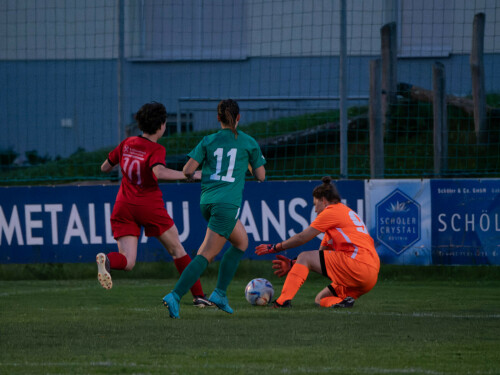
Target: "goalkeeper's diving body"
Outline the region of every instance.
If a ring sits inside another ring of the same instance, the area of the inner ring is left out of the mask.
[[[318,217],[303,231],[276,245],[262,244],[256,247],[255,254],[260,255],[278,252],[303,245],[318,235],[324,232],[324,236],[319,250],[305,251],[300,253],[295,261],[280,255],[273,262],[273,267],[277,276],[281,277],[287,275],[281,294],[273,304],[275,308],[291,307],[291,301],[305,281],[310,271],[321,274],[330,279],[331,283],[317,294],[315,303],[323,307],[332,307],[337,308],[352,307],[356,299],[370,291],[376,284],[380,267],[380,261],[374,246],[374,241],[368,232],[364,223],[355,212],[341,202],[340,196],[330,177],[323,177],[323,183],[313,189],[313,203]]]

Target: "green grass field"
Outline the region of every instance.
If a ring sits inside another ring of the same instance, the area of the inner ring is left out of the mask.
[[[329,282],[319,275],[311,274],[295,299],[292,309],[279,310],[249,305],[244,298],[244,287],[251,277],[267,276],[279,294],[283,281],[269,273],[269,262],[253,262],[250,273],[244,261],[228,292],[235,315],[230,315],[216,309],[196,309],[187,294],[181,302],[181,320],[170,319],[166,308],[161,305],[161,299],[172,287],[177,279],[115,277],[113,290],[103,290],[96,280],[87,278],[66,280],[0,280],[0,374],[375,374],[500,374],[500,282],[497,269],[483,268],[494,276],[470,278],[467,273],[447,267],[428,277],[425,270],[419,274],[401,269],[381,275],[381,280],[370,293],[360,298],[352,309],[338,310],[319,308],[314,305],[314,295]],[[212,265],[202,280],[208,294],[216,283],[216,265]]]

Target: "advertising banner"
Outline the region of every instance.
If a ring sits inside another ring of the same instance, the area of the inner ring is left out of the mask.
[[[472,180],[442,180],[431,180],[432,214],[432,237],[433,251],[432,258],[434,264],[500,265],[500,185],[499,180],[490,179]]]
[[[335,181],[344,203],[356,211],[367,227],[374,240],[382,262],[386,264],[425,265],[433,264],[448,265],[500,265],[500,179],[438,179],[434,180],[373,180]],[[116,251],[117,247],[111,231],[110,220],[118,185],[66,186],[12,187],[0,188],[0,263],[56,263],[93,262],[96,253]],[[267,181],[263,183],[247,181],[244,192],[240,218],[248,234],[249,246],[243,258],[258,259],[274,259],[273,254],[258,258],[254,253],[255,246],[262,243],[276,243],[284,240],[306,228],[316,216],[312,202],[312,190],[322,182],[318,181]],[[200,183],[170,183],[160,185],[167,210],[175,221],[181,241],[189,254],[194,255],[205,237],[206,223],[199,210]],[[140,235],[138,261],[172,260],[156,239]],[[321,236],[298,248],[285,251],[284,255],[295,257],[300,251],[318,249]]]
[[[56,263],[93,262],[97,252],[117,251],[116,242],[113,238],[110,223],[110,217],[119,185],[99,185],[95,186],[61,186],[15,187],[0,188],[0,263]],[[261,243],[277,243],[305,229],[316,216],[312,202],[312,189],[322,181],[267,181],[263,183],[248,181],[245,187],[240,217],[249,237],[249,246],[244,258],[255,258],[254,247]],[[173,218],[179,231],[180,239],[188,253],[195,254],[205,235],[206,223],[199,210],[200,183],[185,184],[170,183],[160,185],[167,210]],[[344,202],[357,212],[363,219],[364,209],[364,181],[338,181],[337,185]],[[137,261],[172,260],[156,239],[141,235]],[[283,254],[293,257],[301,250],[318,249],[320,242],[318,238],[296,250],[289,250]],[[274,258],[267,256],[260,259]]]
[[[368,180],[365,184],[367,215],[366,225],[375,242],[376,248],[382,263],[391,264],[401,264],[428,265],[432,263],[431,250],[431,208],[429,180]]]

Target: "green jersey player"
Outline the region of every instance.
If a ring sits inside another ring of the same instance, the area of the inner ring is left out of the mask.
[[[183,172],[189,179],[198,167],[202,165],[202,174],[200,206],[202,214],[208,223],[205,238],[196,256],[184,271],[172,291],[163,298],[164,305],[168,307],[171,318],[179,318],[179,303],[181,298],[198,279],[213,259],[219,254],[227,240],[232,244],[223,256],[220,264],[217,285],[209,300],[226,313],[233,313],[226,295],[227,288],[233,278],[241,258],[248,245],[248,237],[242,223],[238,218],[241,204],[246,172],[248,168],[259,181],[265,181],[265,160],[257,143],[252,137],[237,129],[240,118],[239,107],[236,101],[229,99],[219,102],[217,116],[222,128],[219,132],[205,137],[188,155],[190,158],[184,167]]]

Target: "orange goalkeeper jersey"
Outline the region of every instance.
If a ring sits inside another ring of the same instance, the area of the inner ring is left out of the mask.
[[[378,269],[380,265],[380,261],[374,246],[374,242],[363,222],[355,212],[345,205],[341,203],[328,205],[316,218],[311,224],[312,227],[326,234],[321,245],[325,246],[333,250],[343,252],[347,255],[356,260],[375,267]]]

